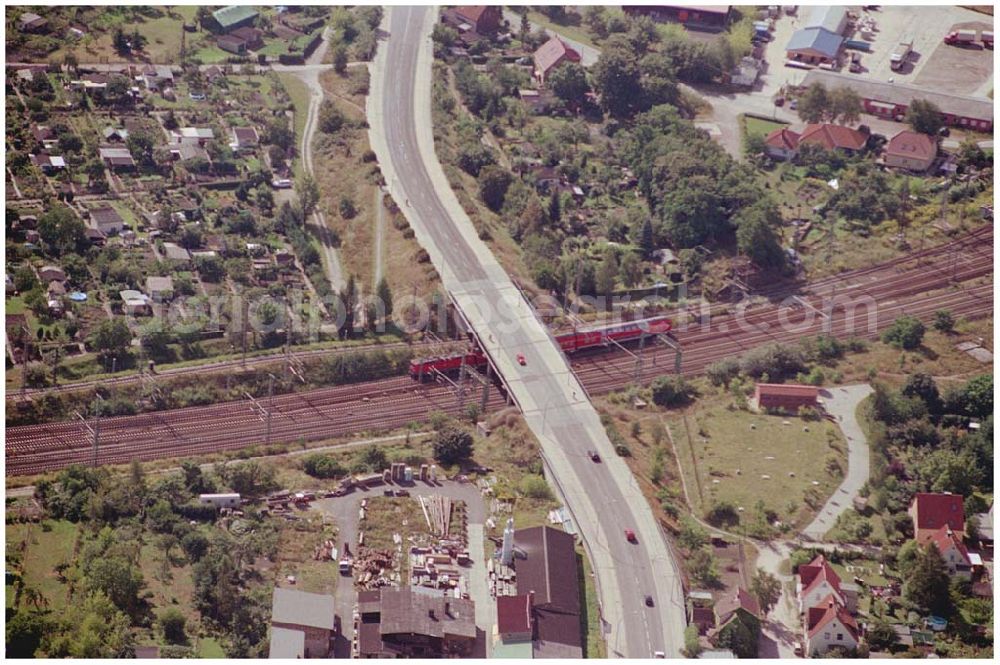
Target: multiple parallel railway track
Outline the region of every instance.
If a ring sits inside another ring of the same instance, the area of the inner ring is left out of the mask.
[[[702,373],[707,365],[771,342],[793,342],[825,332],[841,337],[875,338],[899,316],[906,313],[929,321],[938,309],[947,309],[957,316],[976,318],[993,314],[993,228],[984,227],[959,239],[873,267],[815,281],[802,288],[780,285],[763,293],[771,302],[754,306],[740,314],[726,313],[707,322],[674,328],[683,351],[682,374]],[[260,399],[257,404],[271,411],[271,442],[295,443],[390,429],[423,420],[434,410],[457,416],[465,409],[450,385],[418,384],[406,376]],[[264,416],[248,402],[227,402],[208,406],[101,419],[97,461],[101,464],[116,464],[232,450],[264,443],[267,427]],[[6,428],[7,475],[31,475],[93,460],[92,438],[78,421]],[[600,394],[621,388],[636,380],[636,358],[623,350],[609,352],[589,352],[572,356],[572,366],[589,393]],[[674,350],[659,344],[646,344],[639,376],[642,383],[673,369]],[[865,306],[859,307],[852,324],[847,310],[862,297],[877,305],[875,322],[869,326]],[[505,404],[502,394],[491,389],[486,410],[497,410]],[[480,401],[479,384],[469,381],[464,404]],[[833,295],[839,303],[826,319],[823,300]]]

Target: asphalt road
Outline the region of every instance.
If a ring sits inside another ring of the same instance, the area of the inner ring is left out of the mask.
[[[430,62],[427,38],[431,21],[427,7],[392,7],[387,18],[388,38],[373,69],[373,97],[368,101],[372,138],[391,189],[442,276],[443,281],[460,305],[510,388],[541,445],[549,475],[574,516],[596,570],[610,656],[650,658],[656,651],[679,657],[685,624],[683,598],[679,577],[657,522],[623,461],[615,455],[597,415],[554,342],[475,232],[449,189],[434,155],[429,125]],[[625,541],[625,528],[634,529],[640,541],[635,545]],[[593,463],[586,450],[600,450],[605,461]],[[648,593],[655,601],[649,608],[643,600]],[[514,359],[520,352],[526,357],[523,366]]]

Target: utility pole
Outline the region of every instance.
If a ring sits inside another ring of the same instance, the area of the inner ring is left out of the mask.
[[[269,445],[271,438],[271,429],[273,406],[273,388],[275,376],[269,372],[268,405],[266,416],[266,432],[265,445]]]
[[[637,387],[641,385],[641,375],[643,354],[646,336],[644,331],[640,336],[638,354],[636,358],[634,377],[634,383]]]

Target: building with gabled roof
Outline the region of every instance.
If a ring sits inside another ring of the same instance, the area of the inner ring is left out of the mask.
[[[89,212],[91,226],[106,235],[113,235],[121,232],[125,225],[125,221],[114,207],[105,205],[91,210]]]
[[[945,525],[940,528],[928,539],[927,543],[935,545],[943,560],[950,576],[971,577],[973,562],[963,540],[949,526]]]
[[[306,592],[292,589],[274,588],[272,596],[272,604],[270,654],[271,658],[286,657],[327,658],[330,654],[335,627],[335,601],[333,596]],[[301,652],[301,655],[288,655]],[[292,633],[299,633],[301,637]]]
[[[834,647],[840,647],[847,650],[856,649],[860,642],[860,630],[855,620],[848,610],[831,594],[821,600],[817,606],[811,608],[806,616],[806,655],[811,656],[822,655]]]
[[[766,136],[764,141],[766,154],[774,159],[788,160],[793,158],[798,153],[798,149],[800,134],[786,127],[782,127],[773,131]]]
[[[447,9],[442,12],[442,19],[447,23],[453,26],[461,32],[472,31],[479,35],[490,35],[498,30],[502,21],[502,13],[500,5],[489,5],[487,6],[459,6]]]
[[[908,511],[913,521],[915,539],[919,545],[923,545],[933,538],[941,527],[947,526],[955,533],[964,538],[965,532],[964,504],[962,495],[947,493],[917,493],[912,500]]]
[[[833,595],[841,605],[846,604],[844,593],[841,587],[841,579],[823,555],[818,555],[809,563],[798,567],[797,593],[800,612],[807,612],[809,608],[816,606],[828,596]]]
[[[580,62],[581,58],[580,54],[558,37],[552,37],[534,52],[533,56],[534,64],[534,75],[540,84],[544,84],[546,78],[553,69],[565,62]]]
[[[235,150],[253,149],[259,145],[259,137],[258,133],[254,127],[234,127],[232,130],[232,141],[229,146]]]
[[[531,595],[534,621],[533,644],[534,657],[582,658],[582,637],[580,628],[579,573],[574,536],[548,526],[539,526],[514,531],[515,567],[518,593]]]
[[[827,150],[839,150],[850,153],[860,151],[867,144],[868,136],[861,131],[844,126],[827,123],[808,124],[799,137],[799,146],[806,144],[816,144]]]
[[[384,587],[380,589],[358,592],[356,651],[359,658],[432,657],[466,657],[470,655],[477,636],[474,601],[446,596],[437,591],[419,587],[398,588]]]
[[[23,32],[36,33],[46,32],[48,29],[48,21],[36,13],[30,12],[25,12],[20,15],[17,20],[18,29]]]
[[[904,169],[920,173],[927,171],[935,161],[938,151],[937,142],[928,135],[910,130],[903,130],[898,133],[887,142],[884,153],[884,162],[886,166]]]
[[[44,173],[48,174],[66,168],[66,163],[63,157],[44,153],[40,154],[30,154],[30,161]]]
[[[99,156],[104,165],[113,170],[123,170],[134,169],[136,165],[131,153],[127,148],[119,147],[106,146],[104,147],[99,147]]]
[[[258,15],[258,11],[251,6],[247,5],[234,5],[221,8],[213,12],[211,16],[212,20],[210,23],[213,28],[221,32],[229,32],[241,27],[252,26]]]

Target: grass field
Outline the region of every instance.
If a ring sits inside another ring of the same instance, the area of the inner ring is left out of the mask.
[[[773,416],[726,409],[727,397],[706,398],[671,421],[670,426],[695,513],[702,515],[717,502],[729,502],[751,514],[758,502],[777,514],[780,520],[794,524],[804,524],[814,511],[809,508],[806,497],[811,495],[812,504],[820,506],[839,484],[846,466],[846,446],[838,429],[828,421],[808,422],[796,417]]]
[[[34,588],[44,596],[50,608],[55,609],[65,606],[67,589],[67,585],[58,579],[55,568],[59,563],[71,563],[78,534],[78,526],[66,520],[44,522],[37,524],[7,524],[6,529],[6,551],[10,552],[21,549],[22,553],[23,578],[25,586]],[[8,591],[8,604],[13,600]],[[47,526],[52,528],[46,531]]]
[[[743,131],[746,136],[754,136],[752,135],[765,136],[776,129],[787,126],[787,123],[766,120],[745,115],[741,117]]]
[[[293,75],[288,73],[280,72],[277,75],[289,96],[294,107],[294,123],[296,135],[296,146],[300,145],[307,117],[309,101],[310,97],[308,87],[299,79]]]

